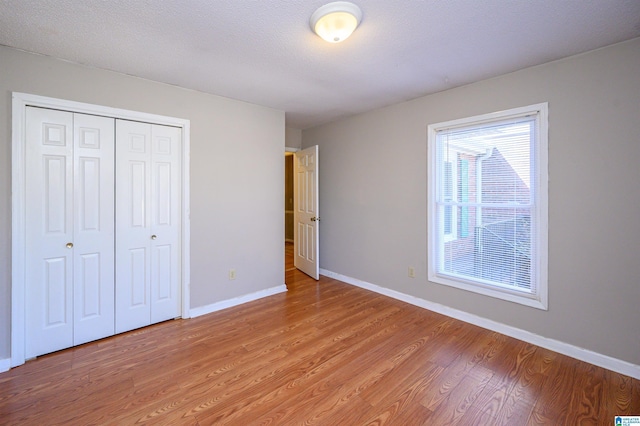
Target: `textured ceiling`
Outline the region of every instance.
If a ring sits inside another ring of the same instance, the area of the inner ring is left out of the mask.
[[[76,62],[266,106],[286,111],[287,126],[302,129],[361,112],[521,69],[640,36],[640,0],[355,0],[363,12],[362,24],[344,43],[328,44],[312,33],[309,27],[309,17],[325,0],[0,0],[0,44]]]

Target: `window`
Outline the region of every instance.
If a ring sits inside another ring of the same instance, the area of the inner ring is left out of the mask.
[[[428,221],[428,260],[429,280],[435,282],[547,310],[547,103],[506,111],[430,125],[428,135],[429,168]]]

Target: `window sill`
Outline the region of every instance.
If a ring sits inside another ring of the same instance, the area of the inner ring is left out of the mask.
[[[533,294],[510,289],[491,286],[487,286],[458,279],[430,271],[428,277],[429,281],[437,284],[444,285],[487,296],[520,304],[542,310],[548,310],[548,306],[546,294]]]

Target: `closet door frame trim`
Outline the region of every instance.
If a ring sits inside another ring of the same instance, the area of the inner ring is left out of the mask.
[[[31,106],[113,118],[144,122],[181,128],[182,132],[181,178],[182,182],[181,217],[182,226],[181,239],[181,289],[182,293],[181,318],[189,318],[190,282],[190,191],[189,171],[190,155],[190,120],[78,102],[18,92],[12,92],[12,227],[11,342],[11,368],[25,363],[26,325],[25,311],[26,297],[25,291],[26,251],[26,142],[25,138],[26,122],[26,107]]]

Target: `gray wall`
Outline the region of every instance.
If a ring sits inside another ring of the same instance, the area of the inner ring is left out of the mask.
[[[301,148],[302,140],[302,130],[288,127],[285,130],[285,143],[287,148]]]
[[[182,118],[191,120],[191,308],[202,306],[284,284],[283,221],[285,126],[284,112],[106,71],[81,66],[58,60],[0,47],[0,188],[0,359],[10,358],[11,244],[11,92],[15,91]],[[237,272],[237,280],[229,281],[227,271],[233,267]]]
[[[319,145],[320,165],[320,200],[322,216],[320,261],[322,268],[519,328],[540,335],[640,365],[640,123],[640,38],[628,42],[377,110],[338,122],[303,131],[303,147]],[[544,311],[428,282],[426,276],[427,242],[426,228],[427,128],[428,124],[549,101],[549,311]],[[416,279],[407,278],[407,266],[416,266]]]

